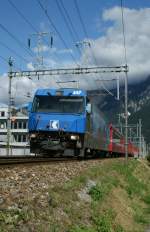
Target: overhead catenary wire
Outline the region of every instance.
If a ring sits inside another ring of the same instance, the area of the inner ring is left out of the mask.
[[[8,1],[10,4],[20,16],[32,29],[34,32],[38,34],[40,32],[38,30],[27,18],[14,3],[14,2],[11,1],[13,0],[8,0]],[[46,46],[49,46],[48,42],[43,38],[44,42],[48,45]],[[55,54],[54,54],[56,57],[58,60],[58,56]]]
[[[0,45],[7,49],[15,55],[21,59],[25,61],[23,62],[29,62],[29,61],[19,54],[13,49],[6,45],[4,42],[0,41]]]
[[[4,64],[5,62],[8,66],[8,59],[0,55],[0,59],[4,61]],[[13,66],[16,67],[17,70],[20,71],[21,71],[19,67],[15,65]]]
[[[50,24],[51,26],[52,24],[52,26],[58,35],[66,49],[69,50],[69,49],[66,43],[61,34],[57,28],[55,24],[51,18],[47,11],[44,7],[40,0],[36,0],[38,4],[43,11],[47,18]],[[77,66],[79,65],[76,61],[76,60],[72,53],[70,51],[70,56],[71,56],[74,62]]]
[[[83,31],[86,37],[89,38],[85,25],[85,24],[82,18],[78,4],[77,0],[74,0],[74,3],[77,13],[79,17],[80,22],[83,29]],[[93,50],[91,46],[91,43],[89,43],[89,47],[91,51],[92,55],[93,56],[95,65],[98,65],[98,63]]]
[[[78,4],[77,0],[74,0],[75,6],[80,20],[84,33],[88,39],[88,34],[84,23],[82,18],[81,15]]]
[[[34,26],[24,15],[18,8],[19,7],[15,7],[17,6],[10,0],[7,0],[10,4],[16,11],[20,16],[20,17],[24,19],[24,20],[34,31],[38,32],[36,28]]]
[[[4,57],[0,55],[0,59],[1,59],[8,64],[8,60]]]
[[[72,31],[72,28],[71,28],[69,23],[68,22],[66,18],[66,14],[63,13],[65,12],[63,12],[59,2],[58,0],[55,0],[57,6],[61,15],[64,20],[65,23],[71,36],[74,43],[75,45],[76,43],[76,39]],[[80,55],[80,51],[78,49],[77,51],[79,52],[79,56]]]
[[[80,22],[83,29],[83,31],[86,37],[89,38],[88,32],[87,32],[85,24],[81,15],[81,14],[78,4],[77,0],[74,0],[74,4],[78,15],[79,17]],[[94,62],[96,66],[98,66],[98,62],[93,50],[93,49],[90,42],[89,43],[89,48],[94,59]],[[106,83],[101,82],[101,85],[104,90],[109,94],[113,96],[113,95],[108,89],[105,84]]]
[[[31,56],[33,57],[33,55],[31,51],[27,49],[27,47],[23,44],[25,43],[23,43],[14,35],[3,25],[0,23],[0,28],[4,31],[14,40],[15,40],[18,45],[26,51],[26,53],[27,53]]]
[[[68,22],[69,22],[73,32],[74,32],[75,35],[78,41],[80,41],[80,39],[77,32],[75,27],[74,26],[71,18],[63,2],[63,0],[59,0],[60,3],[64,11],[67,18],[68,18]]]

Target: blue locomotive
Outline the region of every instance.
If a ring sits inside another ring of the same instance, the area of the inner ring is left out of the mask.
[[[109,127],[104,120],[101,114],[98,110],[95,104],[90,100],[86,91],[80,89],[64,88],[58,89],[38,89],[35,94],[32,105],[31,111],[29,115],[29,125],[30,147],[31,153],[40,154],[48,154],[50,155],[55,153],[54,151],[59,152],[63,154],[66,151],[72,152],[73,155],[79,157],[83,157],[89,154],[95,155],[93,154],[97,151],[100,151],[104,153],[108,152],[108,149],[110,141],[109,131]]]

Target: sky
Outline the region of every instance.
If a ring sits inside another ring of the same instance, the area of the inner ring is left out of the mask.
[[[43,64],[44,68],[81,67],[98,66],[121,65],[125,65],[123,42],[123,35],[122,30],[120,0],[27,0],[1,0],[0,3],[0,102],[8,103],[8,80],[7,73],[9,69],[7,61],[12,57],[13,63],[13,70],[32,70],[37,68],[37,45],[38,41],[37,32],[46,32],[47,34],[42,39],[42,43],[40,55],[43,56]],[[123,0],[125,33],[127,57],[127,62],[129,66],[129,81],[136,82],[145,78],[149,75],[150,59],[149,61],[150,47],[149,39],[150,37],[150,1],[146,0]],[[37,88],[48,88],[59,87],[57,81],[71,80],[78,79],[80,88],[90,89],[103,88],[103,85],[109,86],[100,82],[94,81],[99,78],[106,78],[101,74],[88,77],[81,75],[77,77],[69,76],[65,76],[43,77],[30,79],[24,78],[12,79],[12,95],[16,104],[19,104],[30,100],[26,95],[33,95]],[[28,38],[31,42],[30,48],[28,48]],[[53,43],[51,48],[51,37],[53,37]],[[75,87],[73,82],[69,87]],[[115,76],[109,75],[110,79]],[[62,87],[68,87],[68,83],[67,86],[62,85]],[[68,24],[71,31],[71,33],[68,28]],[[81,15],[82,23],[80,20]],[[80,12],[79,16],[78,8]]]

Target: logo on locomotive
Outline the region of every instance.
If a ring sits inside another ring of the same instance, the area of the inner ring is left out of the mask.
[[[59,121],[57,120],[50,120],[50,129],[58,130],[59,128]]]

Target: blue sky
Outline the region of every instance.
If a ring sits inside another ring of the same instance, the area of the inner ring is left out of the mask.
[[[80,11],[85,24],[88,35],[91,39],[96,39],[103,35],[107,29],[113,23],[109,20],[103,23],[102,18],[102,14],[104,10],[120,5],[120,0],[77,0]],[[63,45],[54,29],[49,23],[46,17],[38,4],[36,0],[11,0],[22,13],[33,25],[38,31],[54,32],[53,36],[54,38],[54,47],[57,48],[57,51],[65,49]],[[24,46],[27,46],[27,40],[34,31],[32,29],[20,16],[10,4],[7,0],[1,0],[0,15],[0,23],[4,26],[24,44]],[[66,26],[62,17],[56,4],[56,0],[41,0],[41,2],[46,9],[48,13],[52,19],[59,32],[65,41],[68,47],[73,50],[73,55],[78,61],[79,57],[75,45]],[[71,18],[80,40],[81,42],[86,37],[84,33],[80,22],[78,16],[73,0],[63,0],[64,5],[66,8]],[[32,57],[21,47],[6,33],[0,28],[0,42],[2,42],[9,47],[13,49],[20,55],[31,62],[33,61],[33,57]],[[6,59],[10,56],[12,56],[14,60],[15,65],[20,68],[25,69],[27,68],[25,62],[0,44],[0,55]],[[147,0],[125,0],[124,3],[125,7],[137,9],[148,7],[150,7],[150,2]],[[64,53],[58,52],[56,59],[52,52],[49,48],[49,52],[45,52],[43,56],[48,57],[52,56],[52,57],[61,63],[65,59],[71,62],[72,59],[69,52]],[[8,70],[7,64],[0,58],[0,73],[2,74]],[[35,37],[32,37],[31,44],[33,49],[36,45],[36,41]],[[45,40],[49,41],[48,36]]]

